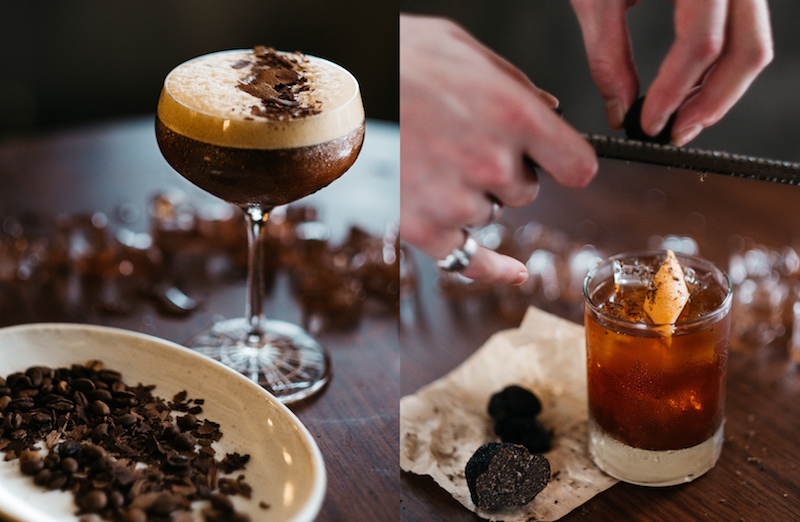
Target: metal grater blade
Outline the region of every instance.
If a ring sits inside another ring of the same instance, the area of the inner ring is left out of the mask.
[[[599,157],[639,162],[697,171],[703,173],[713,173],[758,180],[795,185],[800,185],[800,163],[796,163],[728,153],[726,152],[658,144],[596,134],[582,134],[594,148]]]

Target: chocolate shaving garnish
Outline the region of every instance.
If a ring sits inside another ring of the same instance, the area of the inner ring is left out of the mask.
[[[236,62],[233,66],[238,70],[251,65],[251,74],[237,85],[239,89],[262,100],[261,106],[251,106],[251,115],[258,116],[273,120],[284,120],[309,116],[320,112],[318,107],[302,103],[298,95],[311,89],[309,80],[303,73],[304,56],[300,53],[277,53],[274,49],[256,45],[253,50],[256,61],[241,65],[244,60]]]

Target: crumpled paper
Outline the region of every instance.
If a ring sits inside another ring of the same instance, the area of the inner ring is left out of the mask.
[[[445,376],[402,398],[400,405],[400,464],[404,471],[430,476],[464,506],[487,520],[508,522],[547,521],[557,520],[617,482],[594,465],[588,453],[586,425],[588,418],[584,327],[531,307],[519,328],[498,332],[458,367]],[[551,480],[543,491],[530,503],[519,508],[493,512],[478,510],[471,500],[464,473],[467,461],[483,443],[500,440],[494,435],[492,420],[486,410],[491,395],[511,384],[517,384],[532,390],[541,400],[544,409],[538,418],[553,434],[551,451],[545,454],[551,465]]]

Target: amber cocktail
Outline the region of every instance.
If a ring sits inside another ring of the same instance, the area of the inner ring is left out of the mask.
[[[647,294],[653,291],[652,279],[665,257],[664,251],[617,255],[592,270],[584,281],[587,354],[590,453],[598,466],[609,474],[624,481],[642,485],[663,486],[689,482],[712,468],[719,457],[723,440],[723,424],[730,323],[731,285],[726,274],[707,261],[696,257],[677,255],[690,294],[675,324],[653,324],[642,307]]]

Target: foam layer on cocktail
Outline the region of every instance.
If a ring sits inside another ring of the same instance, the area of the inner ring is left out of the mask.
[[[158,107],[158,116],[161,122],[171,130],[186,137],[214,145],[237,148],[274,150],[306,147],[323,143],[348,135],[363,125],[364,113],[357,81],[349,72],[337,65],[320,58],[296,53],[275,53],[293,64],[300,81],[288,87],[283,84],[280,96],[269,96],[269,86],[265,87],[268,92],[261,97],[252,94],[258,81],[263,81],[264,64],[259,64],[259,56],[252,50],[239,50],[214,53],[196,58],[178,66],[167,76]],[[266,103],[286,107],[285,111],[265,111]],[[284,96],[289,89],[293,90],[290,96]]]

